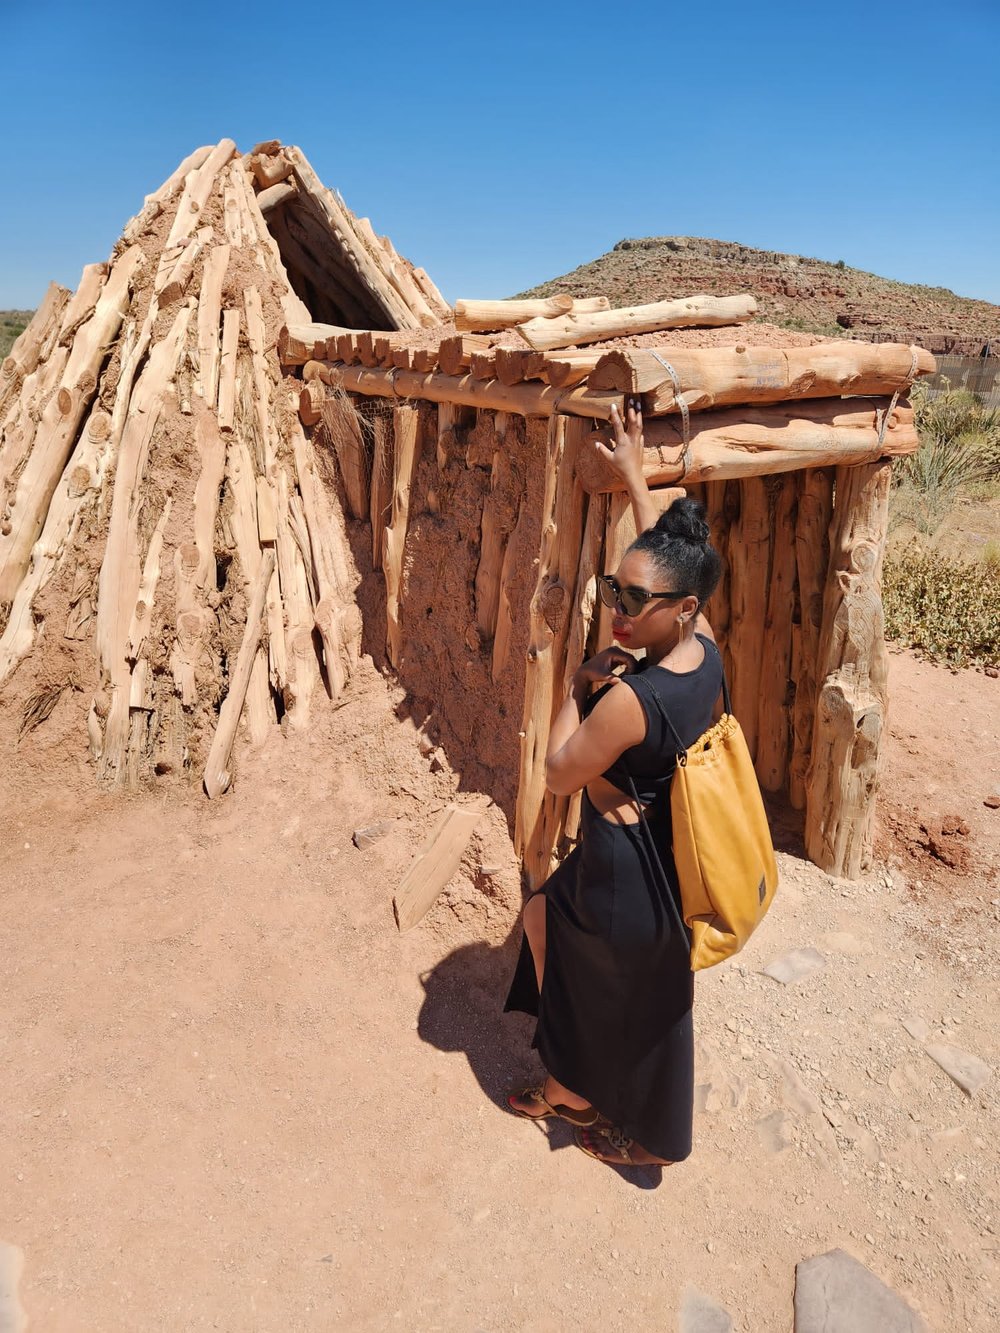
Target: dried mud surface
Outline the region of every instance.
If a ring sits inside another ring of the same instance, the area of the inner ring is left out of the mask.
[[[969,671],[956,676],[895,654],[885,812],[925,821],[957,814],[969,825],[970,867],[961,872],[919,852],[885,826],[876,872],[860,885],[833,881],[789,851],[780,853],[782,885],[773,911],[742,957],[699,978],[696,1148],[690,1162],[664,1172],[617,1173],[576,1152],[565,1128],[528,1125],[501,1110],[503,1089],[535,1073],[526,1019],[499,1014],[514,955],[520,887],[503,811],[493,806],[444,896],[414,932],[397,935],[390,896],[441,804],[475,785],[443,748],[428,749],[412,698],[365,665],[339,708],[316,708],[317,728],[242,753],[236,789],[214,804],[175,786],[128,799],[95,793],[82,754],[66,752],[65,695],[32,735],[36,758],[54,736],[48,764],[0,773],[3,944],[0,1240],[24,1253],[20,1298],[35,1329],[477,1329],[531,1333],[669,1327],[689,1283],[723,1303],[743,1333],[789,1327],[795,1262],[840,1245],[866,1263],[941,1330],[986,1333],[997,1326],[997,1082],[967,1099],[900,1024],[920,1016],[931,1034],[999,1065],[995,1015],[1000,813],[982,805],[997,772],[997,682]],[[776,953],[813,945],[827,966],[784,988],[759,972]],[[385,837],[359,852],[352,830],[389,819]],[[441,648],[462,660],[447,624]]]

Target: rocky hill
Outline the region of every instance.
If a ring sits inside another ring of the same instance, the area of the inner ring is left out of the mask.
[[[566,274],[538,286],[521,295],[605,295],[617,306],[645,303],[701,292],[715,293],[750,292],[757,298],[760,318],[782,327],[828,336],[841,335],[869,340],[914,343],[938,354],[976,356],[992,341],[1000,352],[1000,305],[959,297],[946,288],[904,284],[834,262],[756,249],[733,242],[678,236],[620,240],[610,252]]]

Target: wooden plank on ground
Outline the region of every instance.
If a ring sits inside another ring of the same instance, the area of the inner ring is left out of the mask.
[[[483,796],[474,803],[461,806],[449,804],[440,814],[433,828],[414,859],[395,894],[393,904],[399,932],[408,931],[422,919],[456,871],[474,830],[491,801]]]

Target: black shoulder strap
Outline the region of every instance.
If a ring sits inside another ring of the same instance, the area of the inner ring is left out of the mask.
[[[651,697],[667,727],[676,747],[676,760],[679,766],[686,765],[686,747],[669,717],[656,689],[647,681],[648,686],[647,697]],[[706,645],[711,647],[719,661],[721,674],[721,689],[725,714],[732,714],[731,701],[722,658],[717,646],[712,640],[704,639]],[[629,678],[636,684],[644,678],[640,672]]]
[[[639,798],[631,773],[626,769],[626,775],[639,815],[639,822],[643,828],[645,840],[660,876],[665,894],[669,902],[671,911],[678,930],[677,937],[682,947],[689,955],[690,947],[690,936],[676,904],[670,882],[666,874],[655,840],[646,818],[645,808]]]

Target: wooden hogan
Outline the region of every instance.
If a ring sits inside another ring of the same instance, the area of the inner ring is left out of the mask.
[[[803,812],[807,855],[834,875],[856,877],[868,864],[888,679],[880,596],[891,460],[918,446],[906,389],[935,362],[920,348],[837,340],[796,347],[755,341],[751,295],[706,295],[613,311],[604,298],[444,302],[432,281],[321,184],[299,149],[264,143],[243,157],[229,139],[191,155],[129,223],[108,264],[88,265],[74,294],[53,285],[0,375],[0,711],[20,710],[23,732],[70,686],[84,697],[80,734],[103,782],[125,786],[195,772],[213,797],[229,785],[240,721],[248,744],[262,744],[275,727],[305,729],[320,696],[341,697],[364,650],[398,675],[461,776],[504,806],[530,884],[539,884],[578,830],[579,800],[546,792],[543,766],[550,723],[578,663],[609,640],[607,616],[595,600],[595,574],[614,569],[635,534],[628,500],[591,446],[627,393],[643,398],[648,484],[664,506],[681,486],[704,502],[726,573],[708,609],[762,786]],[[727,328],[724,343],[692,330]]]

